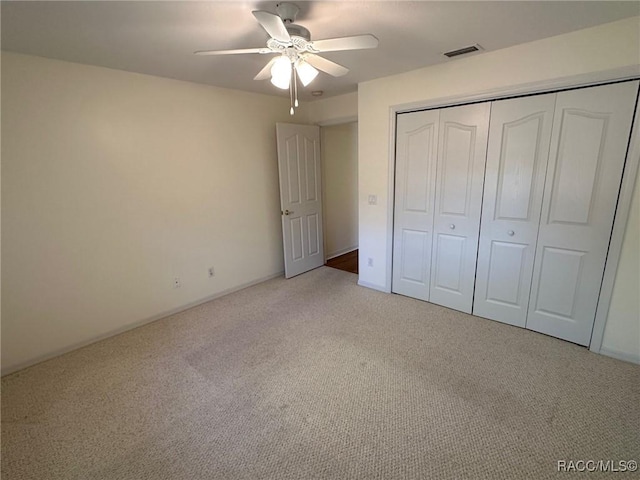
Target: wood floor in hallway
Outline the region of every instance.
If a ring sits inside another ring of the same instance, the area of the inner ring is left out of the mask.
[[[347,253],[333,258],[326,261],[326,265],[330,267],[346,271],[352,273],[358,274],[358,249]]]

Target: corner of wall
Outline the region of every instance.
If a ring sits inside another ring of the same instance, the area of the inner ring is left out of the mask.
[[[350,93],[313,101],[308,103],[308,120],[310,124],[331,125],[356,121],[358,116],[358,91]]]

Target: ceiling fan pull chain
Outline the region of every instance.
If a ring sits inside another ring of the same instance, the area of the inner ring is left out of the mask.
[[[292,86],[290,82],[289,88],[290,94],[290,115],[292,116],[294,115],[293,98],[293,84]],[[293,71],[292,73],[292,78],[293,76]]]
[[[297,91],[297,73],[296,68],[293,68],[295,96],[294,108],[295,107],[297,108],[299,105]]]

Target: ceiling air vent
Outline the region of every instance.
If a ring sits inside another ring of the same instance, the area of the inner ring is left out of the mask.
[[[477,44],[469,46],[463,48],[447,52],[446,52],[442,55],[444,55],[450,58],[475,52],[482,50],[481,46]]]

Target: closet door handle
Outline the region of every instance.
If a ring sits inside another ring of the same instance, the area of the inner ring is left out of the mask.
[[[449,228],[453,230],[454,228],[455,230],[455,224],[450,224]]]
[[[510,236],[514,236],[515,232],[512,230],[510,230],[506,233]]]

